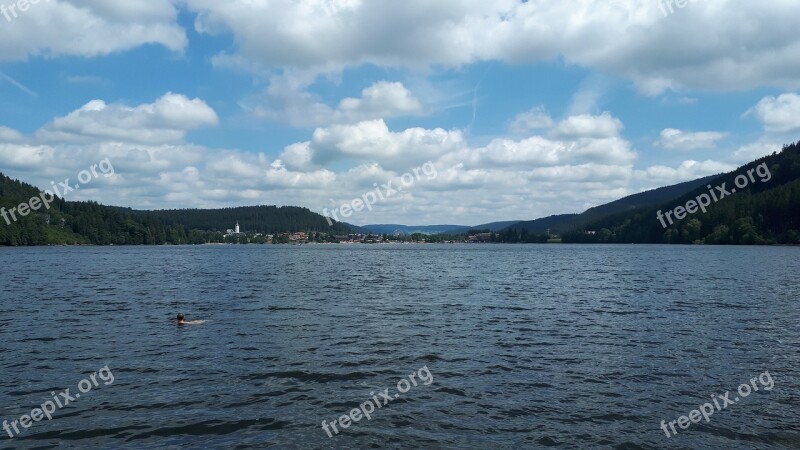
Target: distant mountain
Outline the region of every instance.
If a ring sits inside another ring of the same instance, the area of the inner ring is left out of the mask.
[[[578,218],[580,214],[565,214],[561,215],[555,215],[530,221],[519,222],[506,228],[515,231],[525,230],[532,233],[543,233],[549,230],[554,233],[560,227],[570,223]]]
[[[644,206],[611,215],[584,225],[563,235],[564,242],[654,243],[759,244],[800,244],[800,144],[785,146],[782,152],[759,159],[737,169],[703,183],[695,189],[655,205]]]
[[[350,233],[359,234],[368,234],[373,233],[367,229],[363,227],[344,222],[340,223],[348,228]]]
[[[521,222],[523,222],[519,220],[513,221],[507,221],[495,222],[483,224],[472,226],[460,226],[446,231],[441,234],[464,234],[471,230],[487,230],[496,232],[505,229]]]
[[[464,229],[465,233],[470,227],[455,225],[438,225],[416,226],[411,226],[396,224],[377,224],[373,225],[365,225],[361,227],[371,233],[377,234],[400,235],[409,235],[417,233],[428,235],[439,234],[450,230],[459,229]]]
[[[657,205],[690,192],[699,187],[707,184],[719,175],[715,175],[670,186],[655,189],[625,197],[610,203],[591,208],[580,214],[571,214],[559,215],[518,223],[508,228],[517,231],[525,230],[530,233],[543,233],[549,230],[553,233],[558,234],[579,228],[612,214],[628,211],[644,206]]]

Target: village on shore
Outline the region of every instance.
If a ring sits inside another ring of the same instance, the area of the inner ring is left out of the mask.
[[[408,234],[378,234],[366,233],[334,234],[314,231],[304,232],[285,232],[274,234],[253,233],[243,232],[238,222],[235,227],[226,231],[223,244],[361,244],[416,243],[486,243],[497,242],[497,234],[489,232],[458,235],[432,235],[420,233]]]

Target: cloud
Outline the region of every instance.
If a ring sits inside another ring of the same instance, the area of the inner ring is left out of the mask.
[[[786,93],[776,97],[768,96],[759,101],[759,103],[744,115],[754,114],[758,120],[762,123],[766,131],[772,133],[787,133],[800,130],[800,95],[792,93]]]
[[[538,167],[585,162],[589,162],[601,164],[629,164],[636,159],[636,154],[631,148],[629,143],[623,139],[616,137],[601,138],[597,139],[585,138],[574,140],[555,140],[537,136],[518,141],[507,139],[496,139],[490,142],[487,146],[473,151],[477,159],[471,159],[476,168],[485,165],[507,167],[511,166]]]
[[[27,171],[34,171],[43,167],[49,167],[52,163],[53,149],[46,146],[37,146],[22,144],[0,143],[0,160],[5,170],[12,169]]]
[[[542,129],[551,128],[554,124],[553,120],[549,114],[543,106],[538,106],[526,112],[521,113],[514,117],[508,125],[508,130],[513,133],[520,134],[526,133],[530,131]]]
[[[597,112],[599,102],[609,88],[611,81],[606,77],[599,74],[593,74],[582,81],[578,91],[573,95],[572,102],[569,108],[569,115],[593,114]]]
[[[353,0],[254,0],[246,2],[220,2],[216,0],[185,0],[189,9],[197,13],[195,30],[208,34],[232,34],[236,43],[235,51],[218,55],[215,60],[253,70],[289,68],[321,73],[369,65],[390,68],[460,67],[482,61],[498,61],[523,64],[561,59],[565,62],[631,79],[640,91],[654,95],[668,90],[695,89],[718,91],[740,90],[763,86],[794,88],[800,86],[799,36],[794,30],[794,19],[800,12],[800,3],[786,1],[741,3],[730,0],[696,2],[666,17],[653,0],[629,0],[624,3],[599,0],[568,2],[501,0],[490,2],[475,0],[410,0],[400,3]]]
[[[299,170],[323,167],[338,161],[353,161],[365,163],[376,163],[391,170],[403,170],[410,166],[432,159],[444,158],[454,165],[461,162],[477,168],[486,165],[497,167],[520,165],[524,167],[536,167],[583,162],[602,164],[630,164],[638,157],[629,142],[620,136],[623,126],[620,120],[607,113],[599,116],[582,115],[568,117],[552,127],[548,136],[533,136],[520,140],[497,138],[484,147],[470,148],[460,130],[411,128],[396,132],[390,130],[386,122],[381,119],[315,129],[312,140],[287,146],[278,158],[286,167]]]
[[[184,31],[177,23],[178,11],[170,0],[129,0],[111,3],[103,0],[58,0],[31,4],[27,11],[16,10],[16,17],[7,9],[11,22],[2,17],[3,25],[0,29],[0,61],[17,61],[36,56],[48,57],[67,56],[94,57],[132,49],[145,44],[159,44],[175,52],[183,51],[188,42]]]
[[[385,81],[376,83],[364,90],[361,98],[346,98],[341,101],[338,109],[341,115],[345,117],[347,121],[353,122],[367,119],[414,115],[422,113],[422,106],[419,100],[413,96],[409,90],[404,87],[402,83],[390,83]]]
[[[350,125],[337,125],[326,128],[319,128],[315,130],[311,141],[288,146],[278,158],[289,166],[297,168],[323,166],[333,162],[347,160],[378,163],[387,168],[401,170],[439,156],[465,145],[462,133],[458,131],[448,131],[440,128],[434,129],[411,128],[398,132],[392,132],[381,118]]]
[[[636,178],[641,181],[645,182],[654,188],[679,183],[696,179],[711,175],[720,174],[734,170],[736,166],[731,164],[710,160],[702,161],[688,160],[681,163],[678,167],[674,168],[662,165],[655,165],[642,170],[636,170],[634,173]]]
[[[574,115],[567,118],[558,123],[553,132],[557,136],[564,138],[605,138],[618,136],[623,128],[622,122],[607,112],[597,116],[586,114]]]
[[[666,149],[683,151],[701,149],[710,149],[715,148],[718,141],[726,137],[728,133],[716,132],[688,132],[676,129],[668,128],[663,130],[660,135],[660,139],[654,144]]]
[[[20,132],[14,129],[3,126],[0,126],[0,142],[13,143],[22,142],[24,139],[24,135]]]
[[[305,90],[307,85],[289,81],[284,77],[273,77],[271,84],[263,96],[250,99],[242,103],[243,107],[255,116],[283,122],[299,127],[316,127],[337,124],[351,124],[366,120],[381,119],[404,116],[415,116],[423,114],[423,104],[402,83],[396,82],[379,81],[364,89],[360,98],[347,97],[341,100],[336,108],[323,103],[314,95]]]
[[[762,138],[758,141],[741,146],[736,150],[732,156],[732,161],[739,163],[747,163],[779,151],[784,147],[782,143],[775,141],[769,141]]]
[[[498,137],[486,143],[470,143],[462,130],[417,127],[392,129],[380,118],[349,124],[334,124],[313,130],[308,140],[257,153],[225,148],[209,148],[184,141],[188,130],[217,123],[215,112],[202,100],[169,93],[154,102],[133,107],[96,100],[63,117],[56,118],[31,136],[8,128],[0,128],[0,165],[6,173],[45,188],[52,182],[75,177],[77,173],[108,157],[117,173],[81,189],[70,198],[138,208],[201,208],[267,204],[306,206],[315,211],[356,198],[380,185],[431,160],[439,176],[415,185],[366,213],[347,219],[356,224],[387,222],[424,223],[453,222],[471,224],[503,219],[531,219],[552,214],[576,212],[650,188],[671,184],[731,169],[733,165],[712,161],[686,161],[676,167],[657,165],[637,170],[634,166],[638,154],[622,135],[623,123],[611,114],[569,116],[525,138]],[[354,104],[353,110],[366,111],[368,102]],[[280,151],[277,157],[267,154]]]
[[[93,143],[81,145],[57,144],[35,146],[0,143],[0,162],[4,173],[16,176],[43,189],[67,178],[74,180],[79,172],[106,158],[111,162],[116,174],[111,178],[101,177],[69,195],[69,200],[96,200],[108,205],[117,205],[141,208],[201,208],[266,204],[290,205],[321,204],[336,178],[334,173],[325,169],[302,172],[287,170],[263,154],[251,154],[233,150],[208,148],[184,143],[155,145],[126,143]]]
[[[57,118],[37,132],[36,137],[43,142],[87,142],[107,140],[155,144],[181,141],[189,130],[205,126],[214,126],[218,124],[217,114],[201,99],[190,99],[182,95],[169,92],[153,103],[130,107],[123,105],[109,105],[101,100],[94,100],[63,117]]]

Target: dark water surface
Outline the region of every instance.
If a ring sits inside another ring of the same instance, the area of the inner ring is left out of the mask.
[[[800,448],[800,248],[624,246],[386,246],[271,246],[59,248],[0,249],[0,420],[14,421],[68,387],[74,395],[81,380],[108,364],[115,382],[98,386],[13,439],[0,429],[0,448],[394,448],[398,449],[639,448],[747,449]],[[772,391],[762,389],[669,439],[659,427],[662,420],[670,422],[767,371],[775,382]],[[398,381],[426,366],[434,382],[418,385],[331,439],[321,427],[387,389],[396,394]],[[169,320],[179,311],[209,322],[180,328]]]

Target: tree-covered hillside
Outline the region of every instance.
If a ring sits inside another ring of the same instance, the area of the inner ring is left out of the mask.
[[[200,209],[142,211],[130,211],[136,216],[155,221],[168,226],[181,224],[188,229],[194,229],[208,231],[223,231],[234,228],[235,224],[239,223],[243,232],[272,234],[286,232],[322,232],[336,234],[349,234],[350,228],[346,225],[334,221],[332,227],[324,217],[305,208],[290,206],[255,206],[204,210]]]
[[[18,212],[20,204],[31,204],[31,199],[42,198],[40,192],[35,187],[0,174],[0,207],[5,214],[0,220],[0,245],[9,246],[54,245],[67,244],[124,245],[177,244],[215,242],[221,242],[223,234],[196,231],[188,232],[180,225],[167,226],[155,220],[135,216],[118,208],[107,207],[94,202],[69,202],[56,197],[48,208],[39,201],[38,209],[31,211],[24,216]]]
[[[800,144],[785,146],[781,152],[762,158],[712,180],[706,185],[658,206],[642,207],[630,212],[615,214],[563,235],[564,242],[657,243],[753,244],[800,244]],[[711,196],[711,192],[721,198],[707,206],[707,212],[699,211],[689,214],[679,220],[673,217],[673,224],[664,218],[665,228],[658,214],[663,218],[666,212],[673,212],[679,207],[684,208],[704,195]],[[732,192],[736,187],[736,179],[739,175],[749,179],[747,186]],[[728,196],[715,188],[724,186],[725,191],[731,192]]]
[[[618,200],[591,208],[580,214],[573,214],[557,215],[518,223],[511,226],[513,230],[518,231],[525,230],[530,233],[543,233],[549,230],[554,233],[562,233],[581,228],[612,214],[632,211],[645,206],[657,205],[682,195],[695,189],[700,186],[704,186],[717,176],[711,176],[670,186],[663,187],[631,195]]]
[[[224,232],[238,221],[244,231],[256,233],[304,232],[322,232],[330,234],[347,234],[350,230],[346,225],[339,223],[329,226],[325,218],[304,208],[266,206],[209,210],[135,211],[129,209],[104,206],[94,202],[70,202],[56,197],[52,202],[49,209],[40,204],[38,209],[23,216],[17,212],[12,216],[9,211],[40,196],[40,192],[35,187],[0,174],[0,208],[5,208],[5,218],[0,217],[0,245],[12,246],[63,244],[127,245],[199,244],[214,242],[224,242]]]

